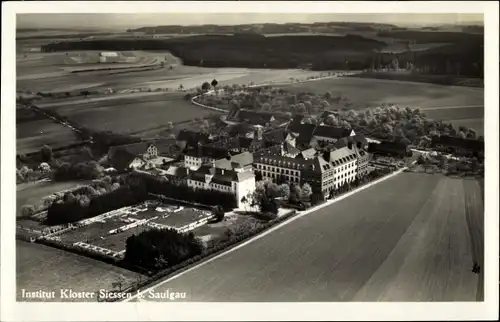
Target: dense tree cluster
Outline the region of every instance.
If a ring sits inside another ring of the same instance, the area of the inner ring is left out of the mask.
[[[176,265],[187,259],[201,254],[203,250],[203,244],[196,238],[192,232],[185,234],[180,233],[173,229],[158,230],[153,229],[145,231],[138,235],[133,235],[127,239],[126,244],[125,261],[133,265],[148,269],[153,271],[158,270]]]
[[[59,200],[53,203],[48,209],[46,221],[46,225],[54,225],[70,223],[93,217],[113,210],[132,205],[142,202],[148,199],[148,195],[145,189],[140,186],[129,186],[118,187],[117,189],[107,193],[104,191],[93,193],[92,188],[88,187],[92,196],[90,198],[85,194],[80,194],[70,193],[65,195],[63,200]]]
[[[54,167],[52,172],[52,176],[53,180],[63,181],[70,180],[89,180],[96,179],[100,178],[103,174],[104,168],[95,161],[90,161],[88,162],[82,162],[74,164],[67,162],[58,162]]]
[[[249,37],[245,35],[228,36],[224,35],[202,35],[188,37],[165,39],[116,39],[53,43],[42,46],[42,51],[99,50],[112,50],[116,51],[137,50],[167,50],[183,60],[184,65],[211,67],[281,68],[297,68],[304,64],[310,64],[319,69],[349,69],[365,68],[369,66],[369,60],[374,49],[380,49],[384,47],[384,43],[376,40],[355,35],[339,36],[290,36],[268,37]],[[354,54],[347,55],[338,49],[349,50]],[[302,46],[296,46],[299,42]]]
[[[264,37],[257,35],[204,35],[166,39],[110,39],[71,41],[52,43],[42,46],[42,51],[101,50],[126,51],[133,50],[167,50],[182,59],[184,64],[193,66],[216,67],[279,68],[298,68],[307,65],[316,70],[360,70],[383,64],[397,58],[402,66],[408,62],[427,73],[436,74],[450,73],[478,77],[482,76],[483,35],[476,35],[452,32],[396,31],[382,34],[383,37],[402,39],[407,42],[428,43],[443,43],[448,45],[416,51],[403,51],[403,53],[375,55],[387,45],[381,41],[356,35],[336,36],[321,36],[317,35]]]

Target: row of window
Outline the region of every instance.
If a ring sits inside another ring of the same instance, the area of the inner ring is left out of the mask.
[[[264,171],[263,170],[262,175],[264,178],[275,179],[279,179],[277,178],[282,177],[287,181],[297,183],[299,183],[300,179],[298,177],[294,177],[286,175],[282,175],[270,172],[266,172]]]
[[[216,188],[217,190],[230,191],[231,191],[231,187],[214,183],[210,183],[211,188]],[[205,187],[205,183],[200,182],[196,181],[192,181],[193,185],[196,187]]]
[[[263,171],[268,171],[276,173],[286,174],[287,175],[291,175],[300,176],[300,171],[292,170],[265,165],[260,164],[256,164],[256,168]]]

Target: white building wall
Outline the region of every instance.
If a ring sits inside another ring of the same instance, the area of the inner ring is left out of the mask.
[[[346,182],[350,182],[355,180],[357,173],[357,161],[356,159],[341,165],[335,167],[334,182],[334,187],[337,188]]]
[[[202,163],[203,163],[201,158],[194,157],[185,155],[184,160],[184,166],[191,169],[196,170],[200,167],[201,167]]]

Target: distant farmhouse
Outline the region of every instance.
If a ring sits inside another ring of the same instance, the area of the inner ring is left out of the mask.
[[[251,125],[256,125],[265,126],[271,124],[276,120],[274,115],[270,112],[258,111],[253,111],[235,107],[230,110],[230,111],[227,117],[227,121],[240,122],[245,122]]]
[[[119,172],[127,171],[135,169],[149,169],[168,164],[179,158],[182,152],[182,147],[177,145],[176,140],[157,140],[150,142],[143,142],[125,145],[111,147],[108,151],[107,158],[109,164]]]
[[[367,148],[367,143],[366,138],[362,135],[356,134],[354,130],[344,128],[329,126],[321,124],[309,124],[303,122],[304,116],[300,115],[296,115],[292,120],[287,127],[288,131],[295,134],[297,145],[304,148],[314,145],[326,146],[329,145],[339,148],[346,146],[349,142],[358,145],[359,142],[362,148]]]
[[[108,61],[108,58],[118,58],[119,56],[117,52],[100,52],[99,55],[99,61],[100,63],[104,63]]]

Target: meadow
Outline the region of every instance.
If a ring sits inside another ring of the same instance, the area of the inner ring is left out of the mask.
[[[350,78],[343,77],[326,79],[310,82],[284,85],[280,87],[288,91],[295,92],[309,92],[322,94],[328,91],[334,96],[338,96],[347,97],[354,107],[361,108],[379,106],[382,104],[395,104],[405,107],[420,108],[423,110],[430,107],[440,107],[480,105],[484,105],[484,90],[480,88],[472,88],[453,86],[446,86],[409,82],[374,79]]]
[[[483,301],[482,276],[471,272],[473,262],[482,263],[483,211],[480,188],[475,179],[465,180],[446,177],[442,175],[403,173],[330,205],[312,212],[240,248],[154,288],[156,293],[171,289],[190,289],[187,301],[230,301],[271,302],[392,301]]]
[[[17,301],[28,301],[21,297],[22,290],[33,291],[43,290],[56,292],[56,299],[50,301],[62,301],[59,295],[60,289],[71,289],[78,292],[79,291],[95,292],[101,289],[109,289],[113,288],[113,283],[120,282],[125,286],[135,282],[140,278],[144,280],[144,276],[103,262],[51,247],[39,244],[20,241],[16,241],[16,270],[17,292]],[[86,301],[95,302],[95,300],[90,299]],[[81,299],[75,301],[85,301]]]
[[[77,103],[64,104],[51,107],[50,105],[44,105],[43,109],[54,109],[60,114],[81,125],[99,131],[110,131],[118,133],[139,135],[150,130],[165,127],[169,121],[174,123],[185,121],[199,117],[209,115],[214,112],[212,111],[194,106],[184,99],[184,94],[180,93],[168,93],[164,94],[137,97],[131,96],[131,97],[92,102],[81,101]]]
[[[48,145],[54,148],[58,148],[70,145],[79,142],[73,131],[66,127],[42,116],[26,108],[17,106],[16,111],[16,144],[17,154],[26,154],[39,151],[43,145]]]
[[[24,205],[37,205],[41,203],[41,199],[48,196],[52,195],[54,193],[77,187],[79,185],[83,185],[88,182],[82,181],[76,181],[58,182],[51,181],[47,182],[29,183],[18,184],[16,187],[16,196],[17,216],[20,216],[19,209]]]

